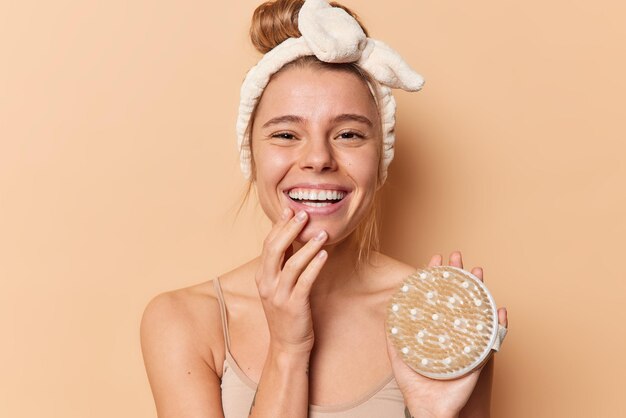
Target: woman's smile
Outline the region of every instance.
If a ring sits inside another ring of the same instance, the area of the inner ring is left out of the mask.
[[[284,193],[287,198],[287,202],[290,208],[296,212],[304,210],[311,215],[328,215],[335,212],[344,206],[349,201],[350,189],[338,185],[328,184],[299,184],[285,190]]]

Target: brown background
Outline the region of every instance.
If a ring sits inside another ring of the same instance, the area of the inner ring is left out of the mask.
[[[268,226],[253,206],[234,219],[244,183],[238,169],[234,130],[239,87],[246,70],[259,58],[247,41],[248,20],[257,1],[5,1],[0,4],[0,416],[10,418],[151,417],[154,409],[140,353],[138,329],[141,314],[148,300],[158,293],[208,280],[255,255]],[[482,264],[488,284],[500,306],[508,306],[511,331],[497,361],[493,407],[496,417],[623,417],[626,339],[624,328],[625,149],[624,100],[626,96],[625,7],[621,1],[435,1],[393,0],[382,2],[349,0],[373,34],[398,50],[428,81],[419,94],[399,93],[397,154],[385,189],[383,242],[386,252],[416,266],[424,265],[432,253],[463,250],[467,268]]]

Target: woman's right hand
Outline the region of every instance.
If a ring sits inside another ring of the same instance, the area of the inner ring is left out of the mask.
[[[292,209],[285,209],[280,221],[276,223],[264,241],[259,267],[256,273],[255,279],[268,324],[270,335],[270,349],[293,354],[310,352],[313,347],[314,337],[309,295],[313,284],[328,257],[327,251],[321,249],[327,238],[327,233],[323,231],[309,241],[296,252],[292,254],[292,244],[307,223],[308,215],[304,210],[294,216]]]

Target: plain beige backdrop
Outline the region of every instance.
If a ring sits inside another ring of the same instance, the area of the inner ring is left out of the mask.
[[[253,205],[234,218],[244,184],[238,165],[234,131],[239,88],[245,72],[260,58],[247,41],[248,22],[257,1],[77,1],[1,0],[0,13],[0,417],[7,418],[154,417],[155,411],[141,357],[138,332],[141,314],[148,301],[157,293],[206,281],[256,255],[269,225]],[[486,281],[500,306],[508,307],[511,331],[497,359],[493,398],[494,417],[520,418],[625,417],[625,304],[626,121],[626,5],[618,0],[486,1],[346,0],[362,17],[372,35],[392,45],[427,80],[423,92],[395,94],[399,104],[397,152],[384,193],[383,246],[385,252],[415,266],[423,266],[432,254],[462,250],[467,267],[483,265]]]

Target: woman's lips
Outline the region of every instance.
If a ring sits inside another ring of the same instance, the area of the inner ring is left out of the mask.
[[[351,195],[351,192],[341,192],[345,194],[341,200],[330,200],[320,201],[318,200],[314,202],[306,200],[299,201],[293,199],[289,196],[289,192],[285,192],[285,196],[288,202],[289,207],[293,209],[296,214],[299,210],[303,210],[312,215],[328,215],[337,211],[343,207]]]

